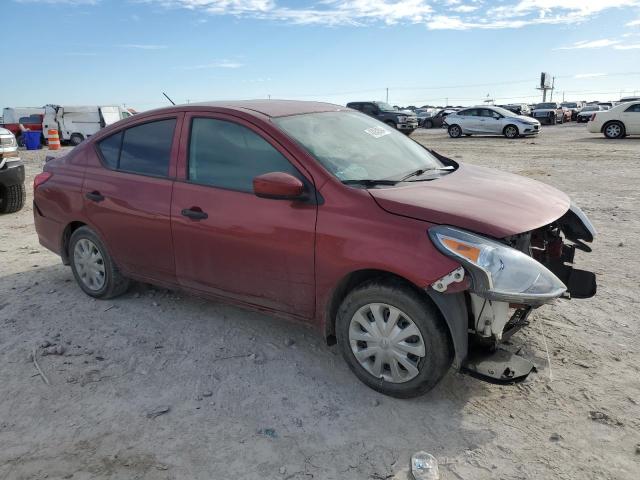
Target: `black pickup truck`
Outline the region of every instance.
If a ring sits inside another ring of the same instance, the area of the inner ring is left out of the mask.
[[[384,102],[376,101],[360,101],[347,103],[346,107],[354,109],[371,116],[404,133],[409,134],[418,128],[418,119],[414,112],[406,110],[399,110]]]

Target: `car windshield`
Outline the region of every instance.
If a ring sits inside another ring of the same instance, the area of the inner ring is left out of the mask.
[[[556,104],[554,103],[540,103],[535,106],[535,109],[556,109]]]
[[[561,105],[568,108],[577,108],[577,103],[573,102],[565,102],[561,104]]]
[[[397,109],[387,103],[383,102],[375,102],[375,103],[381,111],[389,111],[393,112],[397,111]]]
[[[600,107],[591,105],[592,106],[586,106],[581,110],[584,111],[596,111],[600,109],[598,108]]]
[[[411,140],[407,136],[368,116],[355,112],[323,112],[275,118],[274,122],[313,156],[331,173],[342,181],[361,180],[397,179],[417,169],[425,170],[442,168],[443,164],[419,144]]]

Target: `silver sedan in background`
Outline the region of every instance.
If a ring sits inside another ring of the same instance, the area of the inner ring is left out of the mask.
[[[449,115],[446,119],[446,124],[449,135],[453,138],[457,138],[463,135],[470,136],[475,134],[496,135],[503,135],[508,138],[516,138],[520,136],[538,135],[540,128],[540,122],[530,117],[516,114],[504,108],[492,106],[479,106],[460,110]]]

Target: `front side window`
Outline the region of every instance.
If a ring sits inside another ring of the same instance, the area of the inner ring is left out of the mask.
[[[334,112],[312,113],[275,118],[273,121],[286,133],[295,140],[323,165],[331,173],[342,181],[366,179],[389,179],[398,177],[418,169],[440,168],[444,165],[419,144],[409,139],[403,134],[371,117],[354,112]]]
[[[373,114],[376,112],[377,108],[375,105],[371,104],[363,104],[362,107],[361,111],[367,114]]]
[[[194,118],[192,122],[189,149],[188,178],[190,182],[244,192],[253,192],[253,178],[266,173],[277,172],[288,173],[300,178],[300,174],[282,154],[263,138],[248,128],[228,121],[206,118]]]
[[[176,123],[175,118],[150,122],[135,126],[116,133],[99,142],[98,147],[104,162],[108,168],[139,174],[164,177],[168,176],[168,170],[170,161],[172,141]]]

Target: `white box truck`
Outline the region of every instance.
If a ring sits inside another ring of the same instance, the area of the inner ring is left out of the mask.
[[[124,118],[131,116],[129,112],[118,106],[72,106],[46,105],[43,123],[43,133],[46,137],[48,129],[57,129],[61,142],[68,142],[72,145],[78,145],[86,138],[96,133],[101,129]]]

